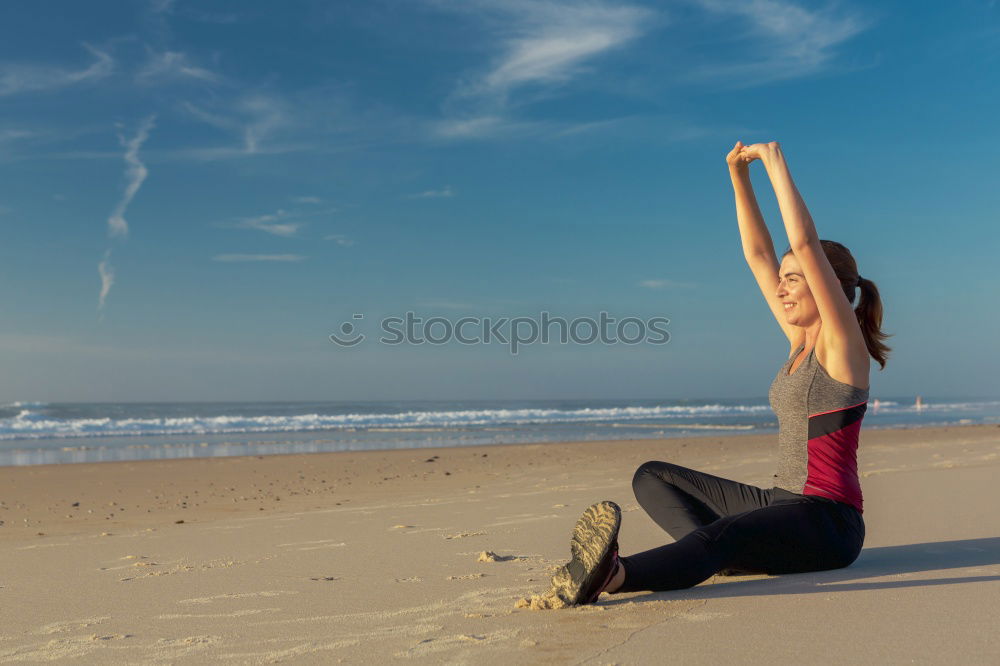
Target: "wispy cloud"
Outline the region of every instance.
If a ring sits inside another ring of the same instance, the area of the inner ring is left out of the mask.
[[[240,19],[240,14],[234,13],[212,12],[202,11],[193,7],[186,7],[180,12],[183,18],[205,23],[217,24],[224,25],[237,23]]]
[[[230,24],[239,21],[239,15],[234,13],[206,12],[197,7],[189,5],[178,8],[175,0],[151,0],[149,3],[150,11],[155,14],[171,14],[178,15],[185,19],[189,19],[201,22],[221,24]]]
[[[234,221],[219,223],[218,226],[236,228],[254,229],[278,236],[288,237],[295,236],[302,227],[306,225],[304,219],[325,216],[336,212],[337,208],[331,207],[315,208],[311,207],[305,210],[289,210],[279,209],[275,212],[254,216],[239,218]],[[313,205],[320,203],[319,198],[308,198],[308,204]]]
[[[147,63],[136,73],[136,80],[142,83],[150,83],[154,81],[162,81],[191,79],[208,83],[218,82],[221,78],[214,73],[193,63],[188,55],[182,52],[168,51],[157,53],[151,51]]]
[[[536,83],[562,83],[580,73],[582,64],[605,51],[620,46],[636,37],[640,32],[642,20],[648,15],[648,10],[637,7],[604,5],[595,3],[531,2],[505,2],[500,5],[508,8],[517,24],[514,36],[506,42],[503,54],[485,76],[467,89],[470,94],[505,95],[518,86]]]
[[[6,143],[33,137],[37,134],[29,130],[7,129],[0,129],[0,144]]]
[[[287,114],[283,105],[279,100],[261,95],[256,95],[242,99],[239,105],[239,109],[243,116],[247,119],[243,130],[244,149],[249,153],[256,152],[261,141],[266,138],[277,129],[287,124]]]
[[[235,223],[235,227],[254,229],[258,230],[274,235],[286,237],[294,236],[302,226],[302,222],[281,221],[286,220],[293,219],[294,215],[283,210],[279,210],[274,213],[257,216],[256,217],[244,218]]]
[[[98,272],[100,277],[101,283],[98,306],[98,311],[103,312],[108,294],[115,281],[115,274],[114,269],[110,262],[111,250],[109,247],[106,251],[102,260],[98,265]]]
[[[324,240],[336,242],[339,245],[345,247],[350,247],[356,244],[355,241],[344,235],[340,234],[329,234],[324,237]]]
[[[87,44],[82,45],[94,58],[94,62],[86,68],[74,70],[45,65],[17,63],[0,63],[0,96],[13,95],[28,92],[37,92],[60,89],[70,86],[100,80],[110,75],[114,69],[114,59],[107,53]]]
[[[305,256],[294,254],[220,254],[213,257],[212,261],[227,263],[246,262],[298,262],[304,260]]]
[[[434,309],[455,310],[460,310],[473,311],[481,308],[483,306],[470,303],[445,300],[421,300],[416,302],[417,307]]]
[[[140,125],[135,135],[130,139],[126,139],[123,135],[119,135],[119,140],[126,150],[124,156],[126,164],[126,187],[122,197],[114,209],[108,220],[108,231],[111,236],[128,235],[128,225],[124,217],[125,210],[149,174],[144,164],[139,159],[139,150],[147,139],[155,121],[155,116],[148,116]]]
[[[294,203],[303,204],[319,204],[324,201],[319,197],[313,196],[296,196],[290,198]]]
[[[447,118],[434,124],[434,133],[438,136],[444,138],[474,138],[486,136],[493,136],[504,133],[510,129],[510,123],[500,116],[482,116],[469,118]]]
[[[697,79],[725,79],[743,87],[814,74],[829,66],[836,55],[836,47],[869,27],[872,21],[859,11],[845,8],[841,3],[827,2],[824,6],[814,3],[804,6],[785,0],[742,0],[735,2],[724,0],[689,0],[711,14],[724,19],[735,19],[745,26],[746,40],[752,42],[752,47],[744,49],[740,62],[708,64],[692,68],[690,76]]]
[[[149,4],[150,10],[154,13],[170,13],[174,10],[175,0],[150,0]]]
[[[139,158],[139,150],[148,138],[156,117],[150,115],[141,122],[134,136],[130,139],[126,139],[123,134],[119,134],[119,141],[125,149],[124,158],[126,165],[125,175],[127,181],[124,193],[107,221],[108,233],[110,237],[127,236],[129,228],[124,216],[126,209],[147,177],[149,172]],[[101,280],[101,289],[99,294],[98,309],[102,316],[108,294],[115,281],[115,273],[110,261],[112,248],[108,247],[102,260],[98,265],[98,270]]]
[[[238,134],[241,140],[241,154],[252,155],[266,151],[261,144],[279,130],[291,125],[291,115],[284,101],[277,97],[263,94],[251,94],[238,99],[224,112],[211,111],[188,102],[182,106],[196,118],[210,125]],[[233,151],[229,149],[224,149],[229,157]]]
[[[665,279],[647,279],[639,282],[638,286],[645,288],[652,289],[686,288],[691,288],[695,286],[693,283],[677,281]]]
[[[455,193],[453,189],[450,185],[446,185],[445,187],[439,190],[428,190],[411,196],[411,198],[450,198],[455,196]]]
[[[440,136],[453,138],[492,135],[509,128],[506,120],[512,96],[517,92],[542,88],[551,91],[588,72],[587,66],[603,54],[623,46],[640,36],[653,14],[650,10],[636,5],[625,5],[600,2],[574,3],[555,0],[476,0],[444,7],[499,20],[497,54],[486,69],[464,81],[447,101],[448,115],[436,129]]]

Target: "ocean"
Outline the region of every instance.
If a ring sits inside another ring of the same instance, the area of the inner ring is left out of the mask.
[[[765,398],[746,400],[718,399],[690,400],[616,400],[335,402],[185,403],[56,403],[14,402],[0,405],[0,466],[315,452],[393,449],[590,440],[604,440],[777,432],[777,421]],[[908,427],[1000,423],[1000,400],[924,398],[919,406],[911,397],[872,400],[865,418],[865,428]]]

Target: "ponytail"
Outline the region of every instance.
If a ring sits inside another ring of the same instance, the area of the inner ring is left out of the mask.
[[[857,282],[860,293],[858,304],[854,310],[859,324],[869,353],[880,365],[883,370],[891,350],[883,341],[890,336],[881,331],[883,315],[883,308],[878,288],[875,283],[859,276]]]
[[[828,240],[820,240],[821,246],[842,287],[848,303],[853,303],[858,291],[860,295],[857,305],[854,309],[868,352],[884,370],[891,349],[882,342],[890,336],[881,330],[883,315],[883,306],[877,286],[870,280],[863,278],[859,275],[856,262],[847,247],[837,242]]]

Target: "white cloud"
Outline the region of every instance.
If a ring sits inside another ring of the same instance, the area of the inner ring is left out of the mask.
[[[214,161],[245,159],[255,157],[313,151],[316,147],[315,143],[280,144],[270,143],[266,146],[258,149],[253,153],[247,152],[243,146],[225,146],[198,148],[184,148],[160,153],[166,158],[185,161],[189,160],[209,162]],[[82,155],[70,155],[69,157],[86,157]]]
[[[303,255],[289,254],[220,254],[213,257],[212,261],[228,263],[241,262],[298,262],[305,259]]]
[[[536,2],[503,0],[499,2],[480,3],[506,16],[507,24],[500,56],[496,58],[489,71],[466,86],[464,94],[507,94],[516,87],[534,83],[562,83],[581,73],[584,62],[634,39],[642,32],[643,22],[651,16],[650,10],[637,6],[547,1]]]
[[[221,24],[230,24],[239,21],[239,15],[234,13],[207,12],[189,3],[181,7],[176,7],[176,0],[150,0],[149,5],[151,12],[155,14],[173,14],[182,18],[202,22]]]
[[[324,201],[319,197],[313,196],[297,196],[290,199],[295,203],[304,204],[319,204]]]
[[[101,287],[99,297],[98,310],[103,311],[106,301],[106,299],[115,280],[115,274],[114,269],[110,262],[111,251],[109,248],[105,253],[104,257],[98,265],[98,271],[101,281]]]
[[[35,92],[59,89],[78,84],[100,80],[110,75],[114,69],[114,60],[109,54],[87,44],[82,45],[95,59],[91,65],[81,70],[71,70],[45,65],[13,63],[0,63],[0,96],[12,95],[27,92]]]
[[[412,196],[412,198],[450,198],[455,196],[455,192],[450,185],[446,185],[442,190],[428,190]]]
[[[478,310],[483,306],[469,303],[445,300],[421,300],[416,303],[417,307],[433,309],[464,310]]]
[[[2,129],[0,132],[0,144],[30,138],[36,136],[37,133],[29,130],[7,129]]]
[[[220,222],[217,226],[233,228],[253,229],[277,236],[288,237],[295,236],[306,223],[302,219],[327,216],[335,213],[337,209],[332,207],[325,207],[319,208],[311,207],[304,210],[289,210],[279,209],[275,212],[249,217],[238,218],[234,221]],[[320,203],[317,198],[315,203]]]
[[[123,196],[114,209],[107,222],[110,236],[128,235],[128,225],[124,217],[125,210],[138,191],[148,174],[148,170],[138,157],[139,150],[148,137],[156,116],[149,116],[140,125],[134,137],[126,140],[123,135],[119,135],[119,140],[126,149],[124,159],[127,165],[125,174],[127,182]]]
[[[205,23],[222,24],[232,24],[237,23],[240,19],[240,14],[234,13],[210,12],[205,12],[193,7],[186,7],[180,12],[183,18]]]
[[[221,113],[206,110],[188,102],[183,105],[186,110],[201,121],[219,128],[238,134],[241,139],[241,148],[238,152],[227,148],[208,150],[213,151],[221,151],[223,157],[232,157],[234,152],[250,155],[269,152],[261,144],[279,130],[291,125],[291,115],[285,102],[277,97],[260,94],[245,95],[232,103],[228,109]]]
[[[823,6],[812,4],[803,7],[787,0],[690,0],[709,13],[725,18],[734,18],[747,24],[746,35],[750,44],[745,50],[745,57],[738,63],[711,64],[693,68],[691,76],[695,78],[726,79],[743,86],[755,85],[813,74],[828,66],[836,54],[835,47],[868,28],[871,21],[859,12],[843,9],[841,5],[830,2]]]
[[[293,218],[294,215],[283,210],[279,210],[272,214],[267,214],[249,218],[244,218],[238,221],[235,226],[243,228],[247,228],[259,230],[274,235],[286,237],[294,236],[303,224],[299,222],[281,222]]]
[[[108,232],[111,237],[128,235],[128,224],[124,217],[125,210],[138,191],[148,174],[146,167],[139,159],[139,150],[147,139],[154,123],[155,116],[149,116],[140,123],[135,135],[130,140],[119,134],[119,141],[125,148],[124,160],[126,164],[126,187],[122,197],[107,220]],[[108,294],[115,281],[115,273],[110,261],[111,249],[107,248],[103,260],[98,265],[98,270],[101,280],[101,288],[99,296],[98,311],[103,311]]]
[[[331,234],[324,237],[324,240],[336,242],[339,245],[345,247],[350,247],[355,245],[355,241],[351,239],[344,235],[338,234]]]
[[[154,13],[171,13],[176,0],[150,0],[149,4],[150,10]]]
[[[435,125],[435,134],[445,138],[465,138],[478,137],[497,134],[507,125],[502,117],[496,116],[483,116],[468,118],[452,118],[443,120]]]
[[[492,15],[500,20],[498,53],[487,70],[461,84],[447,102],[450,117],[436,129],[440,136],[459,138],[493,135],[506,124],[504,120],[511,96],[515,91],[533,86],[551,88],[562,85],[586,72],[585,66],[606,52],[619,48],[640,36],[653,14],[649,9],[632,5],[614,5],[602,2],[575,3],[553,0],[478,0],[457,5],[446,5],[447,9],[475,12],[477,16]]]
[[[136,75],[136,79],[141,82],[149,82],[155,80],[174,80],[193,79],[205,82],[216,82],[220,79],[216,74],[191,62],[189,57],[182,52],[170,51],[159,53],[150,52],[149,60],[139,71]]]
[[[266,138],[275,130],[287,124],[287,114],[282,103],[277,99],[261,95],[255,95],[242,99],[237,107],[246,120],[243,131],[244,149],[249,153],[257,152],[260,142]]]
[[[672,280],[662,279],[648,279],[639,282],[638,286],[645,288],[652,289],[683,288],[690,288],[694,286],[692,283],[681,282]]]

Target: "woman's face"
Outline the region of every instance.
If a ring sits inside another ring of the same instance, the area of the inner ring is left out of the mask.
[[[788,253],[782,260],[779,270],[779,280],[776,296],[783,305],[786,319],[789,324],[797,326],[806,327],[816,322],[819,318],[818,309],[800,266],[793,253]]]

